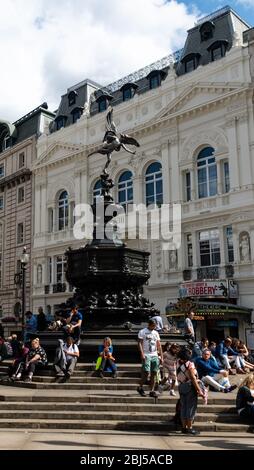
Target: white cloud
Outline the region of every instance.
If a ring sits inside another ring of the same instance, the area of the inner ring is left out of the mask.
[[[175,0],[167,1],[157,0],[63,0],[56,2],[49,0],[1,0],[0,35],[1,70],[0,77],[0,116],[14,121],[44,101],[48,101],[50,108],[54,109],[58,106],[61,96],[68,87],[86,78],[90,78],[102,84],[107,84],[158,59],[183,46],[187,29],[193,26],[198,11],[188,11],[186,5]]]

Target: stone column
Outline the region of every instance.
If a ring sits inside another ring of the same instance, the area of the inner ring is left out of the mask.
[[[173,187],[170,183],[170,179],[169,160],[169,145],[168,140],[164,142],[163,142],[161,146],[162,166],[163,187],[163,203],[165,204],[169,204],[170,200],[170,187]]]
[[[217,194],[220,195],[223,193],[223,179],[222,162],[220,161],[218,161],[217,166]],[[215,157],[216,159],[216,156]]]
[[[227,130],[228,142],[230,143],[229,160],[230,185],[231,190],[238,190],[240,185],[239,180],[239,174],[238,153],[237,144],[236,125],[236,121],[234,116],[233,118],[229,119],[226,124]]]
[[[170,137],[170,151],[171,173],[170,183],[171,189],[171,202],[175,203],[180,202],[181,199],[180,194],[180,181],[179,168],[178,147],[178,137],[177,135]]]
[[[41,211],[40,192],[40,188],[38,185],[35,189],[35,193],[34,212],[34,218],[35,216],[34,225],[34,233],[37,234],[41,232]]]
[[[45,234],[47,225],[46,218],[47,218],[46,203],[46,184],[44,184],[40,186],[40,196],[41,194],[40,201],[40,215],[41,221],[40,223],[41,229],[40,231]]]
[[[248,125],[248,113],[246,112],[241,115],[238,118],[239,137],[241,152],[241,159],[242,163],[240,167],[240,171],[241,179],[240,184],[245,186],[246,185],[252,185],[252,175],[251,162],[249,145],[250,143]]]
[[[220,249],[220,264],[223,266],[225,266],[226,262],[225,251],[225,244],[224,235],[224,231],[223,227],[220,227],[219,230]]]
[[[190,174],[191,192],[191,201],[195,201],[197,196],[196,193],[196,186],[195,169],[193,165],[190,169]]]
[[[195,269],[199,266],[198,251],[198,233],[195,231],[191,231],[192,239],[192,246],[193,264],[193,268]]]

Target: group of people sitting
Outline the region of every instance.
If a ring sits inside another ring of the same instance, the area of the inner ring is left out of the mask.
[[[177,384],[180,397],[179,406],[183,433],[196,434],[192,427],[197,407],[198,396],[202,397],[207,404],[208,389],[219,392],[228,393],[237,388],[236,384],[230,385],[229,375],[234,373],[232,369],[232,363],[236,367],[238,373],[244,374],[254,369],[252,362],[245,362],[248,355],[248,349],[238,340],[233,340],[229,337],[217,345],[214,343],[209,345],[208,339],[204,338],[199,342],[194,343],[193,348],[167,343],[162,347],[159,334],[156,330],[156,323],[152,318],[145,329],[140,330],[138,337],[142,364],[142,372],[140,384],[136,391],[142,396],[147,396],[143,386],[149,379],[150,389],[150,396],[155,398],[164,391],[166,384],[169,389],[169,394],[174,396]],[[254,375],[250,373],[238,391],[237,409],[240,415],[250,417],[252,424],[254,421],[254,392],[252,386]],[[156,384],[158,384],[158,393],[156,390]],[[250,389],[243,391],[242,387]],[[253,396],[253,400],[249,397]]]

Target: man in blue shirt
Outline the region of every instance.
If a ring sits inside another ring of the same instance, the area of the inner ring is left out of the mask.
[[[80,342],[80,338],[81,328],[83,317],[77,306],[74,306],[71,310],[70,314],[67,319],[66,322],[66,327],[64,327],[65,332],[67,333],[67,336],[71,336],[74,340],[74,342],[78,345]]]
[[[236,385],[231,386],[228,377],[228,372],[223,369],[221,369],[214,359],[211,359],[211,352],[209,349],[205,349],[202,354],[202,357],[197,357],[195,362],[197,369],[199,377],[205,385],[211,385],[215,390],[220,391],[225,393],[230,392],[236,388]]]
[[[229,373],[232,374],[231,367],[231,363],[234,363],[236,367],[238,372],[243,373],[245,372],[240,372],[241,370],[241,364],[240,362],[238,353],[232,349],[231,344],[232,344],[232,340],[230,337],[226,337],[225,340],[220,343],[219,344],[216,349],[216,356],[225,367],[225,369],[229,370]]]
[[[37,332],[37,319],[35,315],[30,311],[27,311],[25,315],[26,317],[24,335],[24,342],[30,341],[29,340],[32,334],[33,334]]]

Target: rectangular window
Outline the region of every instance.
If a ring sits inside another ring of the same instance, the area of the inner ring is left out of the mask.
[[[223,163],[223,167],[224,185],[224,192],[227,193],[230,191],[230,187],[229,170],[229,165],[228,161],[227,161]]]
[[[3,150],[5,150],[9,148],[10,148],[11,144],[11,138],[8,136],[4,138],[3,146]]]
[[[186,196],[186,201],[190,201],[191,199],[191,177],[190,172],[186,172],[185,177]]]
[[[158,74],[155,75],[150,77],[150,89],[154,89],[160,86],[160,75]]]
[[[187,242],[187,257],[188,267],[192,267],[193,265],[193,251],[192,240],[192,236],[191,234],[187,234],[186,238]]]
[[[53,268],[52,261],[52,257],[49,257],[48,260],[48,283],[51,284],[52,284],[52,266]]]
[[[21,152],[18,157],[18,167],[20,170],[23,166],[24,168],[25,162],[25,156],[24,152]]]
[[[23,203],[25,200],[25,190],[24,186],[20,186],[22,187],[18,187],[18,204]]]
[[[200,260],[200,266],[212,266],[220,264],[220,246],[219,233],[218,229],[213,229],[211,230],[203,231],[199,233]]]
[[[65,276],[66,260],[64,256],[65,255],[56,257],[56,283],[59,284],[63,284],[65,281]]]
[[[227,251],[227,261],[230,263],[234,262],[234,255],[233,238],[233,233],[232,226],[228,226],[227,228],[226,226],[226,233]]]
[[[0,178],[3,178],[5,176],[4,165],[5,164],[0,164]]]
[[[195,70],[195,59],[192,59],[185,62],[185,73],[191,72],[191,71]]]
[[[4,197],[2,196],[0,196],[0,210],[3,210],[4,208]]]
[[[24,243],[24,225],[23,223],[19,223],[17,226],[17,244],[21,244]]]
[[[106,99],[104,99],[98,102],[98,108],[99,112],[102,112],[106,110],[107,108],[107,103]]]
[[[218,60],[219,59],[223,57],[222,48],[220,45],[219,47],[212,49],[211,54],[212,52],[212,61]]]

